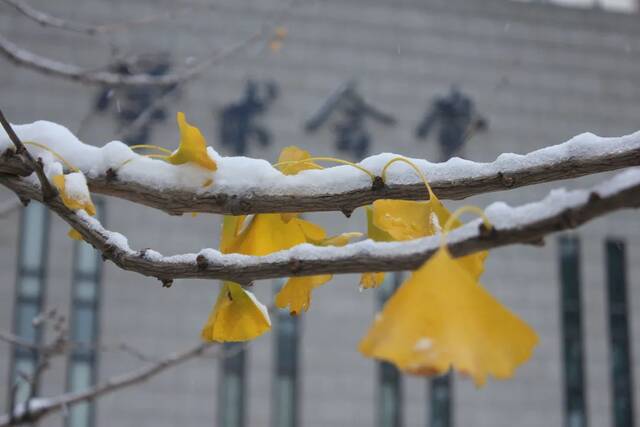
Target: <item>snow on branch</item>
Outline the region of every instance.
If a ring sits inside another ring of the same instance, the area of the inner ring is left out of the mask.
[[[121,198],[177,215],[192,212],[202,212],[235,215],[257,213],[285,212],[341,211],[348,214],[358,207],[369,204],[378,199],[424,199],[428,196],[423,185],[413,171],[405,164],[397,163],[389,168],[385,186],[379,179],[374,182],[365,173],[349,166],[340,166],[319,170],[308,170],[286,177],[265,160],[242,157],[222,157],[209,147],[209,153],[219,166],[215,174],[190,165],[173,165],[136,154],[121,142],[113,141],[99,148],[82,143],[65,127],[49,122],[39,121],[31,124],[14,126],[16,133],[25,141],[34,141],[53,149],[86,174],[90,191]],[[590,134],[579,135],[564,143],[534,151],[525,155],[503,154],[491,163],[481,163],[455,158],[443,163],[433,163],[420,159],[411,159],[428,178],[435,193],[442,199],[461,199],[483,193],[504,190],[640,165],[640,132],[617,138],[605,138]],[[25,176],[31,170],[11,155],[9,141],[0,130],[0,173]],[[383,153],[363,160],[359,164],[378,177],[386,163],[398,155]],[[28,147],[36,155],[43,152],[36,147]],[[213,183],[203,188],[205,182]]]
[[[375,242],[368,240],[341,247],[321,247],[304,244],[291,249],[260,257],[232,254],[222,254],[214,249],[205,249],[197,253],[167,256],[150,249],[139,251],[131,249],[125,236],[104,229],[98,221],[81,210],[75,212],[69,209],[56,197],[43,202],[81,234],[85,240],[102,252],[104,258],[110,260],[122,269],[157,278],[168,286],[177,278],[221,279],[247,284],[255,280],[280,277],[384,271],[415,270],[438,250],[441,237],[435,236],[404,242]],[[448,246],[452,254],[457,257],[480,251],[517,243],[538,244],[550,233],[574,228],[590,220],[618,210],[640,207],[640,168],[634,168],[619,174],[603,183],[588,190],[566,191],[562,189],[553,190],[544,200],[513,208],[500,201],[491,205],[485,211],[494,228],[488,233],[477,220],[451,232],[448,237]],[[22,198],[42,201],[43,197],[38,185],[21,178],[0,175],[0,183],[11,189]]]
[[[221,348],[218,344],[206,343],[201,343],[186,350],[172,354],[163,359],[131,372],[111,378],[104,382],[77,392],[71,392],[49,398],[37,398],[31,399],[28,405],[20,405],[13,409],[13,414],[0,415],[0,427],[14,426],[25,424],[32,424],[49,414],[53,412],[65,410],[72,405],[99,397],[108,393],[143,382],[156,375],[168,369],[176,366],[201,355],[211,347]]]

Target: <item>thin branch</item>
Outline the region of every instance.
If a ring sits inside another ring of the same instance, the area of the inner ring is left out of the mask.
[[[36,351],[40,350],[41,346],[33,343],[21,337],[4,331],[0,331],[0,340],[9,344],[27,349]]]
[[[29,423],[33,423],[52,412],[59,411],[77,403],[93,399],[112,392],[143,382],[156,375],[168,369],[201,355],[209,348],[217,344],[201,343],[185,351],[173,354],[159,361],[129,373],[118,376],[79,392],[72,392],[50,398],[45,398],[33,405],[29,411],[24,411],[15,415],[12,420],[9,415],[0,416],[0,427],[4,427]]]
[[[165,12],[151,16],[125,22],[110,24],[95,25],[82,23],[60,18],[39,10],[31,6],[26,2],[22,0],[1,0],[5,3],[11,6],[21,14],[43,26],[48,27],[56,28],[68,31],[90,35],[94,35],[99,34],[117,31],[129,26],[134,25],[150,23],[158,20],[170,17],[172,12]]]
[[[16,134],[1,110],[0,111],[0,124],[8,135],[15,147],[15,153],[38,177],[43,195],[43,199],[46,200],[53,198],[57,195],[57,191],[48,180],[44,172],[42,162],[40,158],[36,161],[29,152]]]
[[[303,246],[261,257],[252,257],[235,254],[223,255],[210,248],[199,253],[167,257],[149,250],[135,251],[123,242],[123,238],[105,229],[94,219],[82,211],[71,211],[57,198],[43,202],[75,229],[106,258],[122,269],[157,278],[167,284],[178,278],[221,279],[247,284],[255,280],[281,277],[385,271],[415,270],[434,254],[440,244],[439,236],[405,242],[379,243],[368,241],[351,244],[341,248]],[[488,234],[475,223],[453,231],[448,238],[450,251],[456,257],[517,243],[539,243],[546,235],[559,231],[574,228],[592,219],[626,208],[637,208],[640,204],[640,171],[634,169],[618,175],[609,181],[588,191],[580,190],[568,193],[560,201],[554,200],[552,205],[546,200],[511,209],[501,215],[493,216],[490,207],[486,211],[494,227]],[[19,178],[0,176],[0,183],[11,189],[22,198],[41,200],[41,194],[35,186]]]
[[[196,77],[214,65],[262,39],[278,21],[274,21],[274,23],[265,25],[258,31],[246,39],[226,49],[214,49],[202,59],[195,64],[177,73],[158,76],[145,74],[123,75],[107,71],[98,71],[86,69],[76,65],[61,62],[37,54],[20,47],[7,39],[0,34],[0,53],[16,64],[45,74],[83,83],[105,86],[169,86],[176,85]],[[282,13],[278,15],[278,20],[288,13],[295,0],[292,0]]]

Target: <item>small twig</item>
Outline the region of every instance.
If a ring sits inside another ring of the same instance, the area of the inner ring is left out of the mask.
[[[16,148],[16,155],[23,158],[25,162],[36,174],[40,182],[44,200],[47,201],[57,196],[58,192],[50,183],[45,174],[43,168],[42,159],[35,160],[26,148],[13,129],[1,110],[0,111],[0,123]]]
[[[134,20],[119,23],[95,25],[78,22],[60,18],[36,9],[25,2],[21,0],[1,0],[5,3],[11,6],[23,15],[43,26],[50,27],[83,34],[92,35],[118,31],[129,26],[149,23],[172,16],[172,12],[165,12]]]
[[[0,427],[5,427],[35,422],[47,415],[78,403],[96,398],[109,393],[143,382],[164,371],[201,355],[208,349],[218,344],[202,343],[182,352],[173,354],[159,361],[129,373],[114,377],[104,382],[88,388],[82,391],[66,393],[55,397],[48,398],[46,403],[33,408],[29,412],[15,409],[8,414],[0,417]]]

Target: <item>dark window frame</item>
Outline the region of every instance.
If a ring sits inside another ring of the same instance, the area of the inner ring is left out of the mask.
[[[559,256],[559,286],[561,330],[561,345],[563,352],[562,364],[563,372],[564,426],[569,427],[587,427],[589,422],[586,377],[585,373],[586,359],[583,328],[582,301],[581,252],[579,238],[574,235],[565,235],[558,238]]]
[[[393,365],[387,362],[376,362],[377,385],[376,398],[376,425],[379,427],[399,427],[403,425],[403,407],[404,401],[402,376],[399,370]],[[402,272],[386,273],[384,282],[377,290],[376,296],[378,309],[379,311],[395,291],[402,283]],[[390,396],[392,400],[390,405],[387,404],[387,400]]]
[[[24,338],[24,333],[20,329],[20,321],[21,315],[27,307],[35,309],[36,315],[43,311],[46,300],[46,283],[48,262],[50,225],[51,217],[49,210],[38,202],[32,202],[21,211],[18,239],[18,253],[12,326],[13,334]],[[33,370],[37,364],[39,356],[38,351],[14,345],[10,357],[8,391],[7,389],[8,407],[10,408],[21,402],[13,401],[17,396],[17,375],[18,377],[17,366],[21,361],[27,361]],[[36,209],[40,211],[41,226],[39,240],[40,251],[39,258],[36,262],[37,267],[26,266],[25,242],[28,231],[26,222],[31,212]],[[25,295],[22,287],[24,279],[34,279],[38,281],[37,295]],[[44,334],[42,328],[34,328],[32,344],[41,346]],[[33,384],[35,390],[29,390],[32,394],[37,395],[40,386],[37,382]]]
[[[219,372],[217,414],[217,426],[222,427],[243,427],[247,425],[246,409],[247,391],[247,360],[248,352],[245,343],[240,342],[236,343],[223,343],[223,354],[219,366]],[[230,397],[229,393],[228,383],[235,380],[238,382],[238,402],[234,406],[233,402],[227,402]],[[230,416],[229,410],[234,411]],[[235,419],[236,423],[232,423]]]
[[[614,427],[634,427],[634,389],[632,356],[631,327],[629,320],[628,285],[627,274],[626,249],[624,241],[620,239],[608,238],[605,243],[606,260],[607,321],[609,338],[610,372],[612,407],[612,422]]]
[[[99,353],[96,349],[100,342],[101,328],[101,320],[103,265],[101,253],[83,241],[75,241],[73,249],[73,269],[70,304],[70,338],[73,342],[81,344],[70,352],[67,359],[66,381],[65,388],[67,392],[78,391],[73,389],[75,368],[84,365],[89,365],[89,386],[95,385],[98,379],[99,367]],[[92,323],[88,342],[81,340],[81,333],[79,329],[80,323],[78,319],[82,311],[88,310],[92,316]],[[88,409],[88,417],[84,426],[89,427],[94,426],[96,421],[96,401],[90,400],[83,403]],[[102,224],[106,224],[104,198],[94,198],[98,219]],[[86,272],[80,262],[83,258],[80,251],[86,251],[87,256],[94,256],[94,269],[90,272]],[[81,405],[70,408],[69,414],[65,417],[64,426],[69,427],[78,427],[73,424],[73,411],[80,411]],[[85,298],[80,291],[80,285],[85,286],[89,282],[93,287],[93,293],[90,299]]]
[[[299,425],[301,412],[300,404],[301,378],[300,374],[301,370],[300,346],[302,335],[302,316],[291,316],[287,310],[278,310],[275,317],[275,328],[273,342],[274,365],[272,387],[272,396],[271,427],[295,427]],[[290,380],[288,394],[293,400],[289,404],[290,413],[286,414],[279,412],[283,408],[282,399],[287,397],[281,395],[280,380]],[[285,282],[281,280],[277,280],[273,289],[277,292]]]

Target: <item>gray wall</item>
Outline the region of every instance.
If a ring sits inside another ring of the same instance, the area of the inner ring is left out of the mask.
[[[252,147],[251,155],[275,161],[280,148],[294,143],[319,155],[336,155],[330,130],[305,135],[301,124],[340,83],[357,76],[362,94],[375,105],[399,117],[397,127],[369,126],[376,139],[372,152],[390,151],[418,157],[437,159],[436,144],[415,142],[412,133],[430,99],[456,83],[474,97],[481,112],[490,119],[490,130],[470,141],[464,157],[489,162],[502,152],[522,153],[561,142],[584,131],[613,136],[637,131],[640,114],[640,17],[499,0],[405,0],[243,1],[222,0],[211,8],[204,2],[171,18],[121,31],[110,39],[125,53],[170,50],[177,62],[240,42],[282,13],[289,35],[281,52],[274,54],[262,42],[210,69],[202,78],[186,85],[169,110],[184,110],[216,146],[212,113],[240,96],[247,77],[277,80],[282,94],[266,119],[276,141],[268,150]],[[514,381],[492,382],[478,392],[467,379],[455,379],[456,426],[562,426],[562,392],[556,238],[549,238],[547,248],[519,247],[493,251],[482,282],[501,300],[534,326],[542,338],[531,362],[518,371]],[[371,320],[375,305],[374,293],[358,293],[356,276],[343,276],[315,292],[312,309],[304,316],[302,417],[304,426],[366,426],[374,424],[375,364],[359,355],[355,347]],[[104,343],[127,342],[156,357],[194,343],[217,293],[217,283],[179,280],[169,291],[156,282],[105,266],[102,339]],[[631,313],[640,310],[640,228],[633,212],[601,219],[579,230],[582,239],[589,417],[592,426],[611,426],[602,239],[611,235],[628,240]],[[155,378],[148,383],[99,400],[98,425],[202,426],[215,424],[216,362],[204,358]],[[46,119],[62,123],[75,132],[88,113],[96,90],[27,71],[0,59],[0,103],[15,123]],[[127,234],[133,247],[151,247],[168,254],[216,247],[219,219],[207,215],[177,218],[110,199],[107,226]],[[107,41],[39,27],[0,4],[0,33],[35,52],[90,67],[100,67],[109,61],[110,47]],[[48,2],[40,0],[32,4],[73,19],[94,22],[116,22],[176,8],[173,1]],[[270,412],[272,334],[250,344],[250,425],[266,425]],[[56,219],[52,225],[48,304],[68,310],[72,243],[66,237],[67,227]],[[0,220],[0,327],[7,330],[11,325],[18,215]],[[405,379],[405,425],[425,426],[427,393],[424,379]],[[543,197],[550,185],[515,192],[486,195],[471,201],[482,206],[500,199],[516,204]],[[116,129],[107,117],[91,117],[80,138],[97,145],[107,142]],[[140,363],[124,353],[101,355],[101,379],[133,368]],[[361,212],[347,222],[340,213],[316,216],[334,231],[364,228]],[[171,120],[154,128],[154,143],[174,147],[178,129]],[[57,394],[64,385],[64,363],[60,363],[50,374],[44,393]],[[0,342],[0,385],[7,381],[9,347]],[[258,283],[255,290],[264,302],[272,295],[271,283]],[[568,186],[589,185],[601,177],[580,179]],[[640,316],[633,316],[632,335],[640,328]],[[634,340],[634,367],[640,360],[640,349]],[[0,401],[5,400],[6,387],[0,387]],[[54,416],[45,424],[56,425]]]

